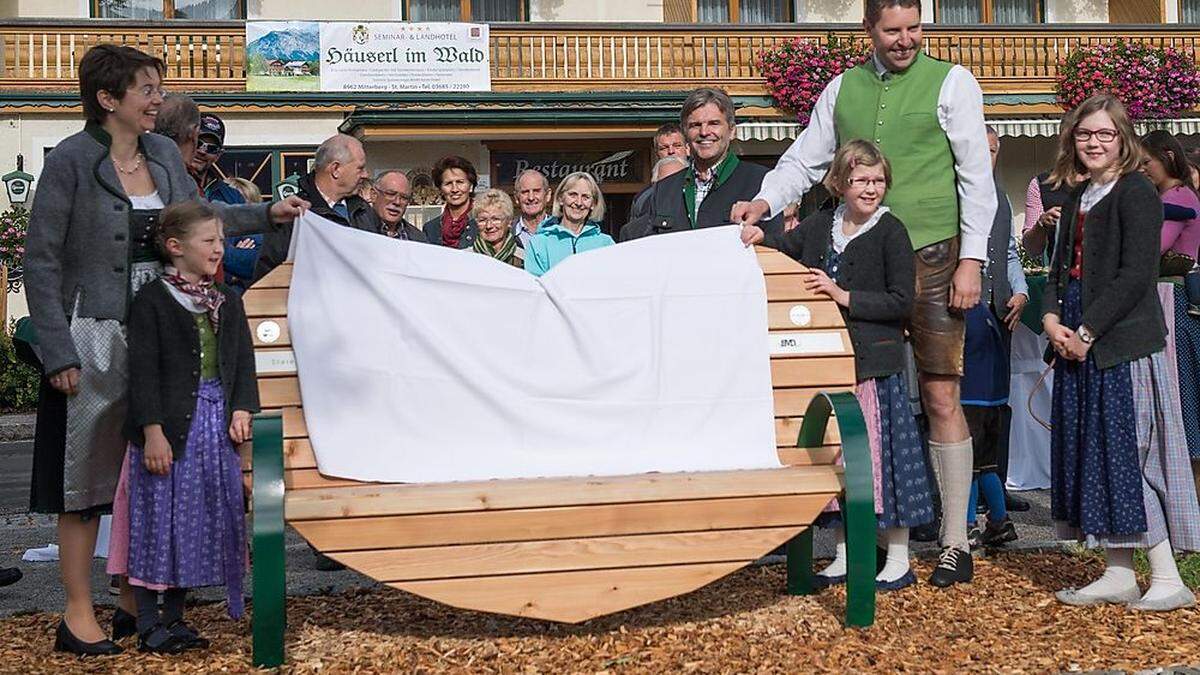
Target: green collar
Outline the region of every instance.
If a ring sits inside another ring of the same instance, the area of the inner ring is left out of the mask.
[[[697,191],[696,182],[696,172],[694,166],[689,166],[684,182],[684,197],[690,224],[694,230],[698,217],[698,206],[696,200]],[[716,189],[730,178],[740,163],[740,159],[730,150],[720,164],[716,167],[714,183],[710,191]]]

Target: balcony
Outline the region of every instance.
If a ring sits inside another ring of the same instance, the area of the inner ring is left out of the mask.
[[[822,38],[829,33],[866,41],[858,26],[801,25],[554,24],[494,24],[491,29],[492,88],[497,92],[679,90],[714,84],[740,95],[762,95],[766,93],[752,63],[759,50],[796,37]],[[196,92],[236,92],[245,90],[245,36],[242,22],[171,22],[12,20],[0,24],[0,87],[7,91],[70,90],[76,86],[78,62],[89,47],[104,41],[130,45],[159,56],[166,62],[168,86]],[[1090,24],[1073,26],[980,27],[926,26],[925,47],[930,55],[965,65],[975,73],[987,94],[1052,94],[1059,60],[1079,43],[1096,43],[1123,37],[1194,50],[1200,40],[1200,26],[1121,26]]]

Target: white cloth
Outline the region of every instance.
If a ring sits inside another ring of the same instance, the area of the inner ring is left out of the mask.
[[[953,65],[939,91],[937,113],[940,125],[945,132],[953,151],[960,207],[961,257],[986,261],[989,236],[997,204],[983,113],[982,91],[974,76],[962,65]],[[838,147],[834,111],[843,76],[839,74],[827,85],[814,106],[810,123],[781,157],[775,168],[764,176],[760,191],[755,199],[766,200],[772,214],[780,213],[786,205],[799,200],[813,185],[822,180]]]
[[[771,468],[779,466],[775,444],[764,281],[753,252],[740,244],[738,227],[730,226],[648,238],[571,256],[540,279],[484,255],[380,237],[332,224],[309,211],[297,221],[289,316],[307,425],[321,473],[366,481],[431,482],[503,478]]]
[[[1084,212],[1088,212],[1101,200],[1111,192],[1117,180],[1114,178],[1105,183],[1090,182],[1082,194],[1079,209]]]
[[[166,208],[157,190],[147,195],[130,196],[131,207],[135,210],[152,210]]]
[[[1010,432],[1010,449],[1007,486],[1014,490],[1048,489],[1051,484],[1050,432],[1030,414],[1029,397],[1047,366],[1042,357],[1048,342],[1044,335],[1036,334],[1021,322],[1012,333],[1010,394],[1012,417]],[[1051,371],[1033,396],[1032,407],[1035,415],[1046,423],[1050,422],[1053,375]]]

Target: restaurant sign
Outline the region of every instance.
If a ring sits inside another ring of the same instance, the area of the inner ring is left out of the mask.
[[[571,173],[583,171],[592,174],[600,184],[611,183],[647,183],[648,150],[615,150],[610,151],[576,152],[520,152],[492,151],[491,156],[493,167],[492,183],[498,185],[513,185],[520,174],[529,169],[537,170],[547,176],[552,184],[556,184]]]

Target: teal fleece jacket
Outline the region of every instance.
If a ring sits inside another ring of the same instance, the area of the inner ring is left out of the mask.
[[[525,269],[537,277],[543,275],[560,262],[575,253],[605,247],[615,243],[611,237],[601,231],[599,223],[588,221],[577,236],[561,224],[561,218],[553,217],[543,221],[536,234],[531,237],[526,248]]]

